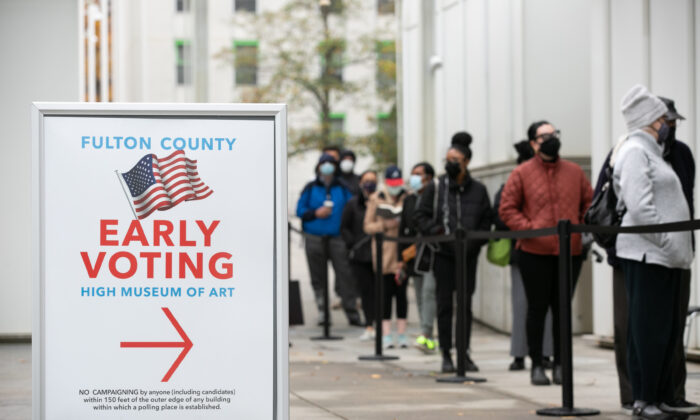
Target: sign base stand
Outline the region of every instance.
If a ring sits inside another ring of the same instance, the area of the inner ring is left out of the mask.
[[[368,355],[364,356],[359,356],[358,359],[362,361],[383,361],[394,360],[398,360],[399,358],[398,356],[386,355]]]
[[[592,416],[599,415],[600,411],[595,409],[583,408],[552,407],[554,408],[549,408],[541,409],[536,411],[537,415],[541,416],[558,417],[567,417],[571,416],[575,417],[588,416]]]
[[[328,335],[330,336],[323,336],[311,337],[310,340],[318,341],[323,340],[330,340],[328,341],[337,340],[341,340],[344,338],[340,336],[332,336]]]
[[[435,382],[444,383],[464,383],[468,382],[479,383],[483,383],[488,381],[484,378],[465,376],[449,376],[451,377],[437,378]]]

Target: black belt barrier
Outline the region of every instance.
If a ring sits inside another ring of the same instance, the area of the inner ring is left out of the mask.
[[[462,255],[455,262],[455,271],[457,294],[457,315],[456,336],[457,368],[456,377],[438,378],[437,382],[485,382],[484,378],[473,378],[465,376],[466,340],[466,315],[472,300],[466,298],[466,240],[481,239],[522,239],[557,235],[559,240],[559,262],[560,346],[562,377],[562,406],[537,410],[537,415],[558,417],[575,416],[588,416],[600,414],[600,410],[574,407],[573,383],[573,353],[571,321],[572,317],[571,307],[572,291],[571,233],[635,234],[689,231],[700,229],[700,220],[694,220],[653,225],[617,227],[586,225],[574,225],[568,220],[561,220],[553,227],[523,231],[467,231],[459,228],[454,235],[447,235],[401,238],[375,235],[377,255],[376,260],[381,261],[382,253],[381,246],[384,240],[400,243],[437,243],[454,241],[456,255]],[[361,356],[359,360],[395,360],[399,357],[382,355],[382,330],[383,282],[381,270],[377,270],[375,285],[376,334],[375,355],[369,356]]]

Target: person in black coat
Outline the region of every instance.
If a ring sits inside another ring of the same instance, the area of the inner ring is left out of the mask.
[[[356,155],[352,150],[344,149],[340,154],[340,161],[339,165],[340,173],[339,175],[341,180],[345,183],[347,187],[354,196],[361,194],[360,181],[360,177],[354,171],[356,160]]]
[[[459,132],[453,136],[451,146],[446,155],[446,174],[438,177],[438,187],[430,183],[423,192],[420,205],[415,214],[416,224],[424,235],[448,234],[453,233],[458,229],[489,231],[492,221],[492,210],[488,194],[485,186],[471,177],[467,169],[472,153],[470,148],[471,136],[465,132]],[[436,280],[438,326],[439,342],[443,357],[442,372],[454,372],[454,367],[450,354],[452,343],[452,324],[453,296],[455,289],[455,252],[453,243],[441,243],[435,256],[434,269]],[[466,268],[468,303],[466,330],[466,346],[469,350],[472,317],[471,308],[471,297],[475,289],[477,260],[480,250],[487,240],[467,240]],[[466,366],[468,371],[479,371],[467,353]],[[437,212],[433,211],[434,194],[437,194]]]
[[[371,251],[371,238],[364,233],[363,227],[366,209],[367,198],[377,189],[377,172],[368,169],[359,178],[359,184],[361,192],[350,199],[344,209],[341,222],[341,235],[349,251],[350,268],[360,292],[362,308],[365,319],[365,331],[359,339],[364,340],[372,340],[375,334],[373,326],[374,318],[374,276]]]

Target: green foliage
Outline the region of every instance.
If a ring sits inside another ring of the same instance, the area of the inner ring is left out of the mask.
[[[302,124],[290,123],[289,144],[289,156],[299,153],[332,145],[352,147],[372,143],[362,139],[351,138],[333,129],[332,115],[335,104],[341,102],[352,103],[353,109],[368,109],[374,105],[372,97],[367,95],[366,87],[372,80],[350,80],[342,74],[350,66],[377,62],[378,77],[390,81],[377,90],[377,97],[391,104],[395,103],[395,61],[380,59],[395,54],[394,43],[379,42],[378,40],[392,38],[394,34],[376,32],[370,29],[367,33],[347,35],[347,19],[361,19],[363,0],[332,0],[328,6],[320,7],[320,0],[289,0],[283,8],[277,11],[261,11],[255,15],[244,13],[236,14],[233,24],[236,30],[246,34],[246,39],[258,39],[259,45],[255,59],[259,73],[256,85],[238,87],[244,102],[284,102],[288,104],[291,116],[296,111],[312,108],[314,114],[320,116],[316,122],[304,120]],[[218,56],[234,65],[253,60],[252,56],[236,57],[236,47],[219,52]],[[374,146],[368,149],[376,158],[384,159],[383,155],[396,155],[394,143],[392,151],[385,152],[386,147],[378,148]],[[396,138],[394,123],[393,135],[389,133],[375,134],[382,144]],[[381,156],[375,155],[375,149]]]

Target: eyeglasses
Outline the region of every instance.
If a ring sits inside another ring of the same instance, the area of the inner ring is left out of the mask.
[[[559,130],[555,130],[554,132],[550,133],[544,133],[535,137],[535,140],[539,138],[542,138],[543,141],[545,141],[553,137],[560,138],[561,131]]]

